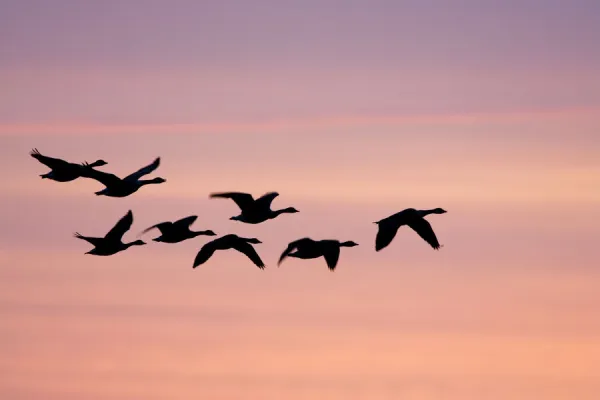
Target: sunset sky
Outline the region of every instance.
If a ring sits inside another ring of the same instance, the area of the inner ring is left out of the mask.
[[[600,260],[600,1],[519,0],[495,1],[171,0],[0,0],[0,234],[0,399],[5,400],[313,400],[596,400],[600,395]],[[196,270],[191,267],[205,236],[174,245],[150,242],[156,231],[143,236],[151,244],[108,257],[84,255],[92,246],[72,235],[102,236],[131,208],[135,219],[126,241],[157,222],[199,215],[192,228],[259,238],[256,248],[268,267],[261,271],[239,252],[220,252]],[[43,154],[76,162],[105,159],[102,169],[123,177],[161,156],[161,164],[155,174],[168,182],[145,187],[125,199],[94,196],[103,186],[89,179],[62,183],[39,179],[49,169],[28,155],[33,147]],[[375,221],[406,208],[445,208],[449,213],[427,217],[444,247],[435,252],[411,230],[403,227],[390,247],[375,253]],[[280,192],[273,208],[295,207],[301,211],[255,226],[228,220],[239,212],[233,201],[207,198],[215,191]],[[342,249],[338,268],[331,273],[323,260],[287,260],[277,269],[277,258],[289,242],[304,236],[356,241],[360,246]]]

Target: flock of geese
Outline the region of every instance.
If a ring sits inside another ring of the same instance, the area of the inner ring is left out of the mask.
[[[165,183],[165,178],[141,179],[157,169],[160,164],[160,157],[155,159],[152,163],[122,178],[95,168],[108,164],[103,160],[98,160],[92,163],[73,163],[60,159],[42,155],[36,148],[29,154],[37,160],[51,169],[48,173],[40,175],[42,179],[48,179],[59,182],[69,182],[81,178],[94,179],[105,187],[95,195],[121,198],[132,195],[145,185]],[[379,226],[375,241],[375,250],[379,251],[385,248],[391,243],[400,227],[405,225],[411,228],[434,249],[438,250],[441,246],[430,224],[424,217],[430,214],[442,214],[447,212],[440,208],[420,210],[409,208],[375,222]],[[271,206],[274,199],[280,195],[276,192],[271,192],[255,199],[251,194],[238,192],[210,193],[209,198],[221,198],[233,200],[240,210],[240,214],[229,219],[249,224],[259,224],[275,218],[282,214],[300,212],[292,206],[274,211]],[[353,247],[359,245],[353,241],[325,240],[315,240],[307,237],[290,242],[278,260],[278,266],[288,257],[303,259],[312,259],[323,257],[329,269],[334,271],[338,263],[341,247]],[[146,245],[141,239],[126,243],[122,239],[124,234],[132,228],[133,214],[130,209],[103,237],[93,237],[75,233],[75,237],[88,242],[95,247],[84,254],[103,256],[109,256],[125,250],[132,246]],[[264,269],[265,265],[253,246],[262,242],[255,238],[247,238],[232,234],[227,234],[202,245],[194,260],[193,269],[204,263],[218,250],[232,249],[245,254],[259,269]],[[154,229],[159,231],[161,235],[151,240],[156,242],[177,243],[200,236],[218,236],[211,230],[194,231],[189,228],[196,220],[198,216],[192,215],[174,221],[160,222],[142,231],[138,237]]]

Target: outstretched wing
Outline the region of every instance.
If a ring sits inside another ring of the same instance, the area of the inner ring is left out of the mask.
[[[339,259],[340,251],[340,247],[337,245],[328,245],[323,246],[322,252],[328,267],[331,271],[335,270]]]
[[[392,241],[396,235],[399,228],[399,226],[392,222],[380,222],[378,225],[378,231],[376,236],[375,247],[376,251],[379,251],[388,246]]]
[[[117,184],[121,181],[116,175],[96,170],[88,163],[82,163],[81,177],[93,179],[101,183],[106,187],[113,186]]]
[[[103,238],[89,237],[84,236],[77,232],[75,232],[74,235],[74,237],[84,240],[96,247],[101,244],[104,240]]]
[[[123,236],[130,228],[133,222],[133,215],[130,209],[127,214],[121,218],[109,232],[105,235],[105,239],[111,241],[121,241]]]
[[[160,163],[160,157],[157,157],[152,163],[123,178],[123,180],[131,180],[136,181],[141,178],[141,177],[151,173],[152,172],[159,167]]]
[[[210,194],[209,198],[225,198],[232,199],[241,210],[243,210],[253,206],[254,202],[253,196],[251,194],[239,192],[225,192],[223,193],[214,193]]]
[[[196,215],[192,215],[178,220],[174,222],[173,223],[173,229],[178,229],[176,230],[183,229],[189,229],[190,225],[197,220],[198,217]]]
[[[206,262],[214,253],[217,249],[217,244],[216,240],[220,239],[216,239],[203,245],[197,254],[194,261],[193,268],[195,268],[200,265]]]
[[[314,243],[314,240],[313,240],[309,238],[302,238],[297,240],[296,240],[289,243],[287,247],[281,255],[278,261],[278,266],[282,263],[285,258],[296,249],[303,244]]]
[[[270,192],[265,194],[256,200],[256,202],[257,206],[269,209],[271,206],[272,201],[278,196],[279,196],[279,193],[275,192]]]
[[[62,159],[54,158],[42,155],[35,147],[30,153],[31,156],[36,159],[43,164],[52,169],[59,168],[63,168],[72,164]]]
[[[162,233],[160,234],[165,234],[168,229],[173,225],[173,224],[174,223],[166,221],[168,222],[164,222],[156,224],[142,231],[138,236],[138,237],[146,233],[155,228],[160,229],[158,230]]]
[[[418,235],[428,243],[435,249],[438,250],[440,247],[438,240],[429,222],[423,218],[419,218],[409,221],[408,226],[414,230]]]
[[[260,257],[252,245],[246,242],[240,242],[235,244],[233,248],[242,253],[246,255],[258,268],[263,269],[266,267]]]

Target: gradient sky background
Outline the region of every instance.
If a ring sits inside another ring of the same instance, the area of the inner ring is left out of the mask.
[[[600,395],[600,306],[598,258],[600,204],[600,1],[314,1],[2,0],[0,16],[0,199],[0,398],[9,400],[308,399],[589,400]],[[223,252],[195,271],[190,267],[203,238],[171,246],[155,243],[106,258],[83,255],[91,246],[72,237],[73,232],[103,236],[129,208],[134,212],[134,225],[126,240],[156,222],[197,214],[195,228],[258,237],[265,243],[256,246],[268,267],[262,272],[240,254]],[[74,161],[106,159],[105,169],[123,176],[161,156],[163,162],[155,174],[168,180],[120,200],[92,195],[102,186],[88,179],[64,184],[39,179],[48,169],[27,155],[34,146],[44,154]],[[374,250],[375,221],[407,207],[448,209],[447,214],[428,217],[444,247],[436,253],[409,229],[402,229],[390,247],[377,254]],[[232,201],[207,199],[210,191],[280,192],[274,207],[296,206],[301,212],[254,227],[227,220],[238,212]],[[275,262],[288,242],[303,236],[357,241],[361,246],[343,250],[337,271],[330,273],[323,260]]]

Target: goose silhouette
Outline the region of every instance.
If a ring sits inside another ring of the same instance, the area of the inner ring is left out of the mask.
[[[413,230],[433,248],[437,250],[441,247],[435,234],[430,224],[424,217],[430,214],[442,214],[448,212],[441,208],[425,210],[417,210],[413,208],[409,208],[373,223],[378,224],[378,232],[376,236],[376,240],[375,247],[376,251],[380,251],[389,245],[396,235],[399,228],[404,225],[408,226]]]
[[[234,234],[228,234],[205,244],[202,247],[197,254],[193,264],[193,269],[204,263],[218,250],[222,250],[233,249],[245,255],[260,269],[264,269],[265,265],[252,245],[262,243],[261,241],[255,238],[246,238],[238,236]]]
[[[109,232],[103,237],[92,237],[84,236],[77,232],[73,236],[86,241],[93,245],[93,249],[85,253],[86,254],[101,256],[109,256],[125,250],[134,245],[145,245],[146,243],[141,240],[136,240],[125,244],[122,240],[123,235],[130,229],[133,222],[133,215],[130,209],[127,214],[119,220]]]
[[[268,192],[255,200],[251,194],[239,192],[225,192],[223,193],[214,193],[210,194],[209,198],[223,198],[232,199],[241,210],[241,215],[230,217],[230,219],[250,224],[258,224],[274,218],[284,213],[297,213],[299,211],[293,207],[289,207],[275,211],[271,209],[271,204],[274,199],[280,195],[276,192]]]
[[[341,242],[338,240],[316,240],[306,237],[289,243],[288,246],[281,255],[278,262],[278,266],[288,257],[292,257],[302,259],[314,259],[323,256],[330,271],[334,271],[338,263],[341,247],[353,247],[359,245],[352,241],[347,241]]]
[[[140,235],[144,234],[155,228],[159,230],[161,234],[160,236],[151,240],[158,242],[171,243],[176,243],[202,235],[211,236],[217,236],[212,230],[196,231],[191,231],[190,226],[199,218],[195,215],[192,216],[186,217],[173,222],[168,221],[156,224],[142,231]]]
[[[123,178],[120,178],[113,174],[99,171],[91,167],[83,170],[82,177],[94,179],[102,184],[106,187],[94,194],[98,195],[102,195],[110,197],[125,197],[134,193],[144,185],[162,183],[167,181],[159,177],[147,180],[141,179],[140,178],[156,170],[160,164],[160,156],[150,164]]]
[[[35,147],[30,153],[31,156],[51,169],[51,171],[45,174],[39,175],[43,179],[49,179],[58,182],[69,182],[81,177],[84,170],[88,167],[99,167],[107,164],[107,162],[103,160],[98,160],[90,164],[87,163],[83,164],[79,164],[68,162],[62,159],[42,155]]]

